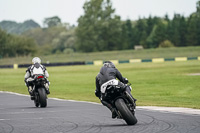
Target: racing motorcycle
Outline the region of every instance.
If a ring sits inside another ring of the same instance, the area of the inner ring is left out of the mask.
[[[35,106],[37,107],[41,106],[39,107],[46,107],[47,105],[47,95],[45,87],[46,82],[47,84],[47,79],[45,78],[43,74],[37,74],[39,75],[34,75],[33,86],[33,94],[34,96],[32,100],[34,100]]]
[[[111,103],[114,108],[115,106],[116,110],[117,118],[120,119],[124,119],[128,125],[135,125],[137,122],[137,120],[135,116],[136,103],[136,99],[135,99],[126,91],[120,87],[118,85],[118,80],[115,79],[110,81],[104,86],[102,84],[101,92],[104,93],[105,98],[108,99],[109,99],[109,103]],[[127,83],[127,86],[131,87],[131,83]]]

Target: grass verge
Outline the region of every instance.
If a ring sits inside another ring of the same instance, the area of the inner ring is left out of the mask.
[[[196,57],[200,56],[199,52],[200,50],[200,46],[195,46],[197,47],[183,47],[163,48],[150,49],[138,50],[132,50],[114,51],[86,53],[82,53],[62,54],[58,54],[42,56],[36,55],[40,57],[41,57],[43,63],[50,62],[50,63],[65,62],[84,61],[104,60],[119,60],[140,59],[144,59],[161,58],[165,58],[184,57]],[[32,59],[33,58],[29,56],[27,57],[5,58],[1,59],[0,60],[0,65],[25,64],[30,64]]]
[[[200,73],[200,61],[194,60],[196,61],[174,62],[152,63],[124,64],[117,65],[117,67],[125,78],[126,76],[132,84],[132,94],[137,100],[138,98],[137,105],[144,106],[170,106],[195,108],[200,109],[200,76],[189,75],[187,74],[194,73]],[[47,67],[50,75],[49,81],[51,82],[50,87],[51,94],[48,96],[57,98],[68,99],[86,101],[99,102],[99,100],[95,97],[94,93],[95,87],[95,77],[99,71],[101,66],[86,66],[76,66],[54,67]],[[25,69],[0,69],[0,91],[8,91],[20,93],[24,94],[28,94],[26,86],[24,84],[24,79]]]

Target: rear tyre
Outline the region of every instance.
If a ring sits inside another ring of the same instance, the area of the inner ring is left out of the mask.
[[[46,92],[44,88],[40,88],[39,90],[38,88],[39,98],[40,107],[46,107],[47,105],[47,99]]]
[[[137,120],[135,116],[128,108],[123,99],[118,99],[115,101],[115,105],[118,110],[122,116],[124,120],[125,120],[128,125],[135,125],[137,122]]]

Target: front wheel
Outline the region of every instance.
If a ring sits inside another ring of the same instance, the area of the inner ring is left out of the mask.
[[[128,125],[135,125],[137,122],[137,120],[135,116],[129,109],[125,103],[123,99],[120,98],[115,101],[115,105],[118,110],[122,116],[124,120],[125,120]]]
[[[46,92],[44,88],[40,88],[39,90],[38,88],[39,98],[40,107],[46,107],[47,105],[47,99]]]

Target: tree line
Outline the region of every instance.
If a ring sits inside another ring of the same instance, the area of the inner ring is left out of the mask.
[[[0,29],[0,58],[5,57],[10,57],[25,56],[30,55],[36,53],[36,44],[34,40],[35,39],[25,37],[23,36],[16,35],[7,33],[4,31]]]
[[[3,20],[5,21],[0,22],[0,27],[2,30],[6,30],[8,34],[9,33],[14,34],[19,34],[23,33],[23,32],[31,29],[40,27],[41,26],[32,20],[29,20],[25,21],[22,23],[18,23],[14,21],[9,21]]]
[[[169,47],[172,46],[200,46],[200,1],[198,1],[196,7],[197,9],[195,13],[193,13],[187,18],[179,14],[175,14],[172,20],[169,19],[168,15],[166,15],[162,18],[149,16],[148,18],[140,18],[136,21],[127,20],[124,22],[120,20],[120,17],[114,14],[115,10],[112,8],[112,4],[110,0],[90,0],[84,4],[84,14],[78,20],[78,26],[76,30],[77,41],[76,44],[78,50],[85,52],[112,50],[133,49],[137,45],[141,45],[145,48]]]
[[[66,53],[66,54],[74,52],[89,52],[102,51],[117,50],[134,49],[134,46],[139,45],[145,48],[171,47],[192,46],[200,46],[200,1],[197,1],[196,6],[196,12],[193,13],[188,17],[178,14],[174,14],[173,18],[170,20],[167,14],[163,17],[150,16],[147,18],[140,18],[135,21],[129,19],[125,21],[121,20],[120,16],[115,14],[115,10],[112,6],[112,2],[109,0],[91,0],[85,2],[83,6],[84,14],[78,18],[78,26],[72,26],[66,23],[62,23],[61,19],[56,16],[48,18],[45,18],[44,23],[45,27],[41,28],[40,26],[26,30],[19,35],[13,35],[2,30],[0,30],[0,56],[7,57],[26,55],[35,54],[43,54]]]

